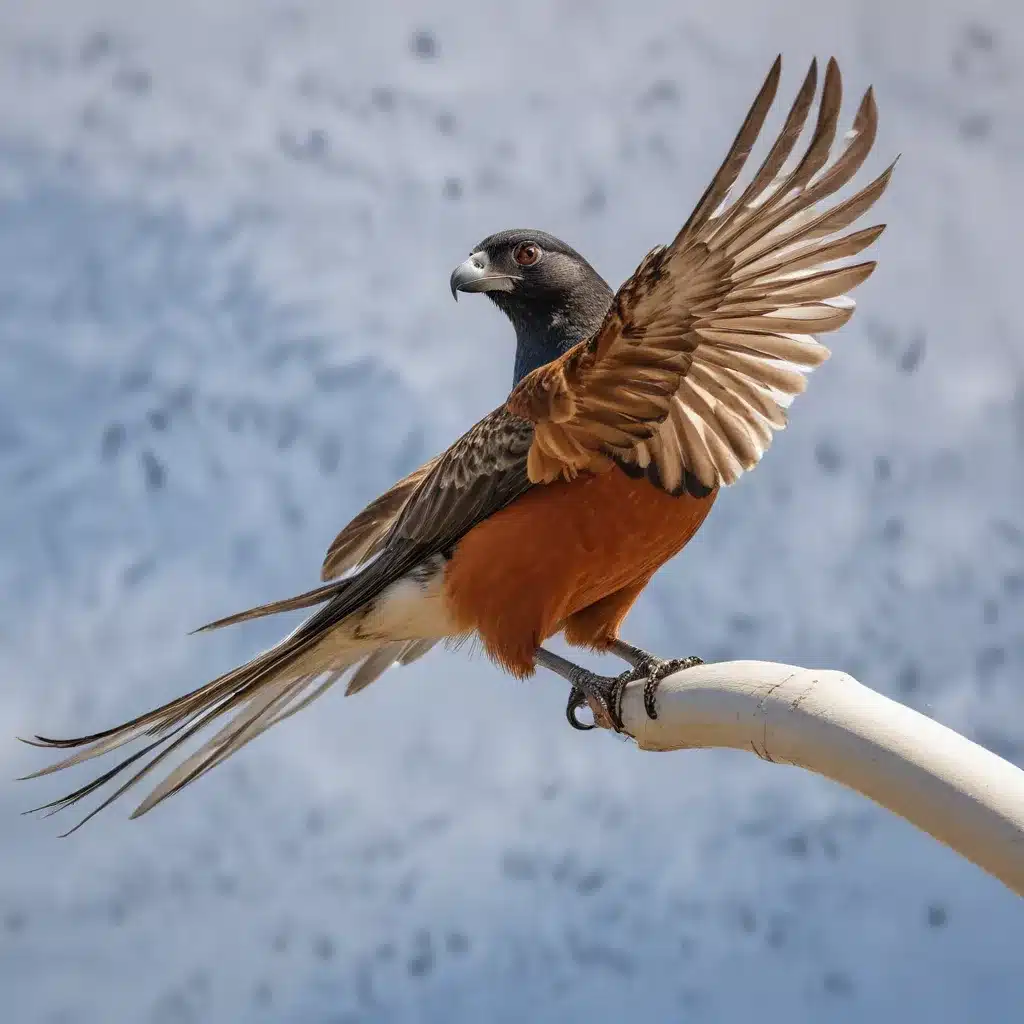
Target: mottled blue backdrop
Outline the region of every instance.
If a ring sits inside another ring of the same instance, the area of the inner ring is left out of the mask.
[[[212,638],[185,635],[205,619],[315,584],[323,549],[352,512],[502,399],[511,377],[511,331],[486,301],[451,302],[447,274],[485,234],[530,225],[562,235],[616,282],[686,218],[778,50],[793,90],[812,54],[841,58],[849,106],[873,82],[883,120],[875,167],[904,154],[882,210],[891,227],[877,247],[880,267],[763,466],[722,497],[700,537],[658,577],[629,620],[629,637],[666,654],[764,658],[840,668],[1024,762],[1024,337],[1020,323],[1024,96],[1024,14],[1017,0],[681,2],[357,3],[321,1],[1,0],[0,38],[0,775],[11,779],[44,763],[14,735],[96,730],[188,689],[275,639],[289,622],[258,623]],[[349,702],[334,693],[147,818],[131,823],[119,804],[64,842],[58,824],[17,815],[64,790],[65,779],[0,786],[0,1006],[12,1023],[315,1022],[905,1021],[1024,1020],[1024,909],[1004,888],[899,820],[832,784],[740,753],[641,754],[614,736],[573,734],[563,723],[564,685],[547,676],[519,685],[477,658],[438,650]]]

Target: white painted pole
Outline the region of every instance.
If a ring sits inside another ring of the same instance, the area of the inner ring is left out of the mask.
[[[657,720],[648,719],[643,706],[642,683],[631,684],[623,695],[622,712],[626,730],[644,750],[721,747],[749,750],[766,760],[797,765],[838,781],[897,813],[993,875],[1019,895],[1024,895],[1024,771],[946,727],[869,689],[846,673],[751,661],[739,661],[698,666],[669,676],[661,683],[656,697]]]

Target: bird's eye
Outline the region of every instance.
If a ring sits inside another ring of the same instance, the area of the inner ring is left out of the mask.
[[[513,254],[516,263],[522,266],[530,266],[536,264],[539,260],[541,256],[541,248],[534,243],[530,242],[519,244]]]

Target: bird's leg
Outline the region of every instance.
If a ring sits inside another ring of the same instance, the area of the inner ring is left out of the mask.
[[[540,646],[536,653],[536,663],[569,681],[572,687],[566,710],[566,715],[570,725],[583,732],[596,727],[578,719],[575,713],[585,704],[589,704],[596,722],[606,721],[617,731],[622,731],[623,726],[620,709],[622,693],[626,684],[638,676],[633,672],[626,672],[616,677],[600,676]]]
[[[656,693],[661,681],[672,673],[702,664],[703,660],[696,656],[665,660],[657,657],[644,650],[615,637],[608,645],[606,650],[631,664],[635,671],[634,678],[646,678],[643,694],[644,706],[648,716],[651,720],[658,718],[655,702]]]

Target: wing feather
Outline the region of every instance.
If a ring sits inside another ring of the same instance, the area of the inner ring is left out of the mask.
[[[321,572],[321,579],[327,581],[335,579],[351,569],[363,563],[380,551],[386,534],[416,488],[429,473],[438,460],[435,458],[401,480],[372,502],[339,532],[326,553]]]
[[[653,249],[619,290],[599,331],[559,359],[527,376],[508,399],[509,411],[536,426],[526,469],[533,483],[572,478],[583,470],[599,471],[613,461],[642,472],[673,493],[684,487],[711,488],[734,480],[758,463],[776,431],[786,424],[785,405],[806,387],[806,374],[830,355],[815,335],[840,329],[852,316],[855,304],[845,295],[872,275],[876,262],[840,263],[859,254],[881,235],[883,224],[841,234],[874,204],[888,185],[892,166],[850,197],[827,206],[826,201],[853,179],[870,153],[877,134],[877,106],[870,88],[859,103],[852,129],[834,155],[842,97],[841,75],[834,59],[828,62],[810,140],[790,170],[785,170],[811,113],[817,85],[817,65],[812,63],[776,139],[737,201],[727,201],[760,133],[779,85],[780,63],[773,65],[718,171],[672,244]]]

